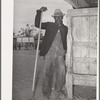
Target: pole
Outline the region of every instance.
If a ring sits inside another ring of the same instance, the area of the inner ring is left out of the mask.
[[[39,30],[38,41],[36,53],[35,64],[34,69],[33,82],[32,88],[32,92],[34,92],[35,87],[35,83],[36,71],[37,65],[38,55],[39,49],[40,37],[41,27],[42,17],[43,13],[41,11],[41,16],[40,21]]]

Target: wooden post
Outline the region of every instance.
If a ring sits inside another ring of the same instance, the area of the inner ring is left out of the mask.
[[[67,17],[68,25],[68,29],[67,42],[67,48],[66,61],[67,70],[66,79],[66,89],[67,87],[68,98],[71,98],[72,99],[73,92],[72,81],[73,83],[72,78],[72,39],[71,26],[71,17]]]

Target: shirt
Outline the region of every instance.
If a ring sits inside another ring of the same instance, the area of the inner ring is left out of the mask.
[[[55,57],[59,56],[63,56],[65,53],[65,49],[64,51],[62,41],[60,31],[59,29],[55,37],[50,49],[48,53],[50,55]]]

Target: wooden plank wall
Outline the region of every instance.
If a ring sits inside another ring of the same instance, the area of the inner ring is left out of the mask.
[[[96,86],[96,82],[97,68],[97,8],[86,8],[84,9],[79,9],[69,10],[67,16],[68,31],[67,42],[67,46],[68,48],[66,56],[66,65],[68,69],[67,71],[66,80],[66,85],[68,92],[68,97],[71,98],[73,97],[73,84],[78,85],[92,86]]]

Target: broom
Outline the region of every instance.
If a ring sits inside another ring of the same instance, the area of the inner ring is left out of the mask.
[[[42,21],[43,11],[45,11],[48,9],[45,7],[42,7],[41,10],[43,8],[43,10],[41,13],[40,23],[39,28],[38,41],[36,52],[36,55],[34,68],[33,81],[32,90],[33,94],[34,94],[35,91],[34,92],[35,88],[35,83],[36,71],[37,67],[38,55],[39,49],[40,37],[41,27]],[[34,100],[34,95],[33,95],[32,98]]]

